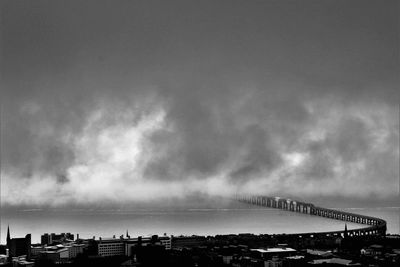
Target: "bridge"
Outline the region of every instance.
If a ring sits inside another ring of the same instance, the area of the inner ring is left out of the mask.
[[[344,237],[349,236],[359,236],[378,235],[385,236],[387,227],[384,219],[347,212],[325,208],[315,206],[311,203],[304,202],[278,197],[255,196],[249,195],[242,195],[236,194],[235,199],[241,202],[270,208],[274,208],[294,212],[316,216],[324,217],[336,220],[361,224],[365,225],[365,227],[347,230],[311,233],[298,233],[295,235],[314,236],[340,236]]]

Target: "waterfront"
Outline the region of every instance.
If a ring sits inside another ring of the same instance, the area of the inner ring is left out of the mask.
[[[40,235],[46,232],[64,232],[79,233],[82,238],[119,236],[125,234],[128,229],[130,236],[146,236],[155,234],[162,235],[166,233],[170,235],[207,235],[249,233],[259,234],[263,233],[268,234],[331,231],[343,230],[345,222],[280,210],[263,208],[251,206],[241,203],[220,205],[216,208],[204,207],[195,207],[185,208],[181,207],[160,209],[141,208],[137,209],[83,209],[61,208],[3,210],[1,220],[1,240],[4,244],[7,225],[10,225],[12,237],[21,237],[28,233],[32,233],[32,242],[40,242]],[[399,234],[399,207],[389,207],[385,208],[365,208],[343,209],[341,210],[378,217],[388,221],[388,233]],[[347,228],[351,229],[362,227],[362,225],[347,222]]]

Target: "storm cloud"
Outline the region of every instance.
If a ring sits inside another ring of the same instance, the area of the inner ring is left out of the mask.
[[[311,1],[301,1],[92,1],[3,1],[1,5],[1,63],[2,82],[1,173],[2,179],[1,196],[3,205],[36,204],[50,204],[56,205],[110,202],[121,203],[168,198],[182,198],[196,194],[228,196],[236,191],[272,195],[316,196],[368,198],[372,196],[383,199],[397,196],[399,191],[399,30],[397,1]]]

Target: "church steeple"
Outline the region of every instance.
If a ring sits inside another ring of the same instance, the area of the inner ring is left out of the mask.
[[[344,238],[348,237],[347,223],[346,225],[345,223],[344,237]]]
[[[9,246],[11,238],[10,235],[10,231],[9,226],[8,224],[7,233],[7,246]]]

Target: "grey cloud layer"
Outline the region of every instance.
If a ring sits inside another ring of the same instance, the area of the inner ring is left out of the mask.
[[[244,3],[240,1],[188,4],[184,2],[143,4],[135,1],[118,2],[55,3],[48,1],[18,2],[4,1],[2,5],[2,106],[2,168],[4,201],[10,204],[54,202],[60,204],[73,202],[124,201],[201,193],[222,195],[241,190],[250,192],[307,196],[319,194],[363,197],[372,194],[385,198],[398,194],[399,129],[398,108],[398,29],[396,9],[398,2],[362,1],[309,1],[301,7],[295,2],[278,3],[274,1]]]

